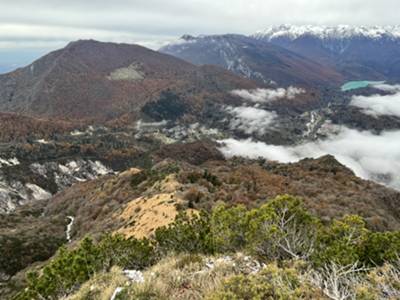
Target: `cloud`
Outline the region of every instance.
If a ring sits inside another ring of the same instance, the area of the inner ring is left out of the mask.
[[[231,32],[245,34],[251,34],[270,26],[284,23],[299,24],[316,24],[335,25],[339,24],[362,25],[394,25],[398,23],[398,0],[324,0],[282,0],[278,1],[252,0],[189,0],[185,1],[179,0],[116,0],[112,1],[100,0],[87,1],[77,0],[64,1],[60,0],[18,0],[10,1],[2,0],[0,4],[0,49],[4,48],[17,50],[29,48],[50,51],[62,47],[72,40],[88,38],[106,41],[135,43],[156,49],[184,34],[219,34]],[[0,65],[8,62],[0,54]]]
[[[232,138],[219,141],[221,144],[220,150],[225,156],[229,158],[235,156],[241,156],[254,159],[261,157],[264,157],[270,160],[277,161],[285,163],[298,161],[298,157],[292,153],[282,146],[268,145],[263,142],[258,141],[254,141],[250,139],[244,140],[238,140]]]
[[[266,129],[269,128],[277,117],[276,113],[252,107],[240,106],[242,107],[235,107],[229,106],[224,109],[233,117],[230,121],[230,128],[233,130],[240,130],[247,134],[257,133],[261,135],[265,133]]]
[[[383,95],[361,96],[353,96],[350,105],[361,108],[364,113],[370,115],[377,116],[381,116],[385,115],[394,116],[400,117],[400,85],[377,84],[372,86],[383,91],[392,93],[392,94],[381,96]]]
[[[384,83],[375,83],[370,85],[375,88],[383,91],[392,92],[400,92],[400,85],[392,85]]]
[[[291,86],[287,88],[267,89],[260,89],[262,88],[251,90],[232,90],[231,94],[238,96],[246,100],[259,103],[264,103],[274,101],[281,99],[294,99],[297,95],[305,93],[304,89]]]
[[[285,163],[294,162],[307,157],[316,158],[328,154],[334,155],[340,162],[354,171],[356,175],[366,179],[381,181],[400,190],[400,130],[394,131],[385,131],[378,135],[368,131],[360,131],[342,126],[333,125],[327,122],[320,129],[326,131],[328,138],[321,140],[301,144],[294,146],[281,146],[269,145],[260,141],[227,139],[222,141],[221,150],[227,157],[236,156],[242,156],[253,158],[264,157],[271,160],[275,160]],[[377,115],[393,115],[400,116],[400,85],[377,84],[373,87],[392,94],[387,95],[361,96],[355,96],[350,104],[360,107],[367,113]],[[231,124],[232,128],[238,128],[249,133],[262,133],[274,121],[278,121],[278,116],[274,113],[256,108],[246,107],[231,108],[226,109],[235,117]],[[236,95],[253,102],[259,102],[272,101],[281,97],[290,95],[294,97],[300,90],[296,88],[290,87],[286,89],[271,90],[261,89],[250,91],[245,90],[235,91]],[[269,114],[272,119],[265,118]],[[261,124],[264,119],[265,124]]]
[[[290,162],[294,162],[307,157],[316,158],[328,154],[334,155],[338,161],[345,165],[354,171],[357,176],[382,182],[400,190],[400,131],[387,131],[378,136],[367,131],[359,131],[345,127],[342,127],[338,134],[329,136],[327,139],[314,142],[305,143],[295,146],[289,147],[269,145],[262,142],[247,140],[239,140],[229,139],[221,141],[221,145],[220,149],[227,157],[238,156],[242,156],[252,158],[264,157],[270,160],[276,160],[285,163]]]
[[[93,30],[92,38],[98,38],[96,31],[107,31],[111,33],[110,37],[117,37],[121,34],[147,35],[144,40],[149,41],[155,37],[159,40],[180,36],[185,33],[196,35],[201,34],[214,34],[232,32],[250,34],[271,25],[278,25],[283,23],[304,24],[324,24],[333,25],[340,24],[363,25],[393,25],[398,23],[397,9],[398,5],[397,0],[383,0],[379,2],[372,0],[328,0],[324,1],[310,0],[284,0],[276,1],[254,0],[222,0],[218,1],[204,0],[165,0],[117,0],[113,1],[97,0],[90,1],[72,0],[68,1],[54,0],[15,0],[15,1],[0,1],[0,24],[33,27],[26,35],[27,39],[37,34],[33,26],[41,26],[50,29],[54,27],[75,28],[77,39],[82,30]],[[68,42],[69,38],[63,34],[61,29],[59,39]]]

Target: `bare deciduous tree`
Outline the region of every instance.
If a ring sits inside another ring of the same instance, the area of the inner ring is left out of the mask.
[[[356,286],[360,283],[361,278],[360,273],[368,271],[368,269],[362,266],[360,267],[358,263],[342,266],[332,262],[332,263],[326,265],[317,271],[311,271],[309,277],[310,282],[317,287],[321,289],[326,296],[330,299],[334,300],[338,300],[355,299],[355,290]]]
[[[310,257],[310,256],[314,251],[314,245],[316,237],[316,233],[315,228],[306,227],[298,222],[296,217],[296,213],[290,214],[290,209],[286,206],[277,212],[278,218],[278,227],[281,234],[277,242],[277,246],[292,258],[297,259],[302,259],[304,260]]]

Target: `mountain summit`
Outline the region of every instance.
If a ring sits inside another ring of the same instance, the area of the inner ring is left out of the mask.
[[[184,99],[190,107],[197,95],[201,98],[207,94],[211,99],[213,94],[235,88],[250,88],[254,85],[221,69],[212,67],[200,68],[181,60],[137,45],[106,43],[90,40],[81,40],[68,44],[65,48],[52,52],[36,61],[30,65],[8,74],[0,75],[0,111],[24,114],[37,117],[58,117],[70,119],[76,119],[109,120],[117,118],[125,114],[138,115],[145,104],[152,101],[157,101],[162,93],[167,90],[176,94],[185,94]]]

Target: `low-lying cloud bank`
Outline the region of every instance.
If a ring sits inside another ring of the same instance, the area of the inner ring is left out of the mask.
[[[250,140],[240,140],[230,139],[222,140],[220,149],[226,157],[239,156],[254,158],[263,157],[268,159],[286,163],[289,162],[295,162],[301,159],[308,157],[316,158],[328,154],[334,155],[337,160],[354,171],[357,176],[382,182],[396,189],[400,189],[400,131],[387,131],[379,135],[375,135],[367,131],[359,131],[352,129],[342,127],[338,135],[332,135],[327,139],[289,147],[269,145],[262,142]]]
[[[294,99],[297,95],[305,93],[304,89],[291,86],[287,88],[267,89],[260,89],[262,88],[251,90],[233,90],[231,93],[236,96],[238,96],[246,100],[258,103],[265,103],[282,99]]]
[[[353,96],[352,100],[350,105],[358,107],[362,109],[365,114],[376,116],[381,116],[385,115],[394,116],[400,117],[400,85],[377,84],[372,86],[383,91],[393,93],[385,96],[380,95],[364,96]]]
[[[368,131],[360,131],[341,126],[330,132],[327,139],[309,142],[294,146],[277,146],[250,139],[244,140],[227,139],[222,141],[220,149],[226,157],[239,156],[254,158],[262,157],[285,163],[294,162],[307,157],[315,158],[329,154],[334,155],[338,161],[353,170],[356,175],[363,178],[378,181],[400,190],[400,129],[396,131],[385,131],[378,135]],[[377,116],[384,115],[391,115],[400,117],[400,85],[375,84],[374,88],[390,93],[390,95],[354,96],[350,105],[362,108],[365,113]],[[275,121],[279,120],[274,112],[270,112],[254,107],[230,107],[226,110],[233,116],[231,123],[232,129],[240,129],[248,133],[262,133]],[[286,89],[280,88],[275,90],[265,89],[232,91],[234,94],[250,101],[259,103],[273,101],[282,98],[291,98],[305,91],[294,87],[290,87]]]
[[[230,121],[230,128],[233,130],[238,130],[242,131],[247,134],[257,133],[261,135],[265,133],[266,129],[272,126],[272,124],[277,117],[277,113],[253,107],[248,107],[244,106],[236,107],[229,106],[224,109],[233,117]]]

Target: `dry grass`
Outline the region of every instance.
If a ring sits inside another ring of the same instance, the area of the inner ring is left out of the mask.
[[[189,300],[204,299],[207,295],[212,293],[221,286],[226,279],[237,274],[249,274],[262,268],[255,260],[242,254],[237,254],[232,257],[211,257],[186,254],[187,255],[171,256],[166,258],[156,265],[148,270],[144,274],[145,284],[133,284],[128,289],[128,299],[134,299],[139,295],[158,295],[155,299],[174,299]]]
[[[123,287],[130,283],[127,278],[123,274],[121,268],[114,267],[107,273],[101,273],[96,275],[82,286],[76,293],[64,299],[67,300],[77,300],[88,299],[105,300],[109,300],[117,287]]]
[[[133,236],[137,238],[149,237],[157,228],[169,225],[173,222],[178,214],[177,206],[183,205],[184,200],[182,199],[181,194],[177,192],[180,189],[181,185],[173,174],[168,176],[163,180],[157,182],[146,192],[147,196],[143,196],[132,200],[128,202],[123,211],[119,215],[114,217],[121,219],[124,225],[116,231],[128,237]],[[193,210],[188,209],[186,213],[193,213]]]
[[[328,265],[323,268],[316,270],[303,261],[285,261],[279,266],[275,263],[263,265],[253,258],[238,253],[231,256],[222,256],[216,257],[191,254],[184,254],[166,257],[157,264],[143,272],[144,282],[132,282],[124,276],[122,270],[114,267],[110,272],[98,274],[86,283],[74,294],[64,300],[72,300],[88,299],[97,300],[109,300],[118,286],[123,288],[119,299],[189,300],[212,299],[231,299],[221,297],[226,294],[221,293],[230,283],[231,292],[235,291],[233,283],[237,282],[236,287],[247,291],[248,295],[257,292],[269,294],[268,290],[279,296],[281,291],[285,295],[299,295],[299,299],[319,299],[323,300],[332,299],[400,299],[399,264],[387,265],[369,270],[355,265],[346,266]],[[231,279],[248,278],[244,281],[253,286],[242,286],[240,282]]]
[[[92,279],[87,282],[74,294],[64,299],[66,300],[79,300],[83,299],[104,300],[109,300],[117,287],[124,287],[122,299],[173,299],[190,300],[203,299],[208,294],[216,290],[227,277],[244,272],[251,272],[250,268],[246,266],[249,262],[244,255],[240,254],[231,259],[206,257],[198,255],[187,255],[171,256],[164,259],[154,266],[143,273],[145,281],[144,283],[134,283],[129,281],[123,274],[122,269],[113,267],[110,272],[97,274]]]
[[[178,213],[175,206],[180,201],[175,198],[174,193],[164,193],[149,197],[141,197],[133,200],[128,203],[119,218],[126,224],[116,232],[123,234],[128,237],[132,237],[133,236],[137,238],[148,237],[159,227],[166,226],[173,222]]]

